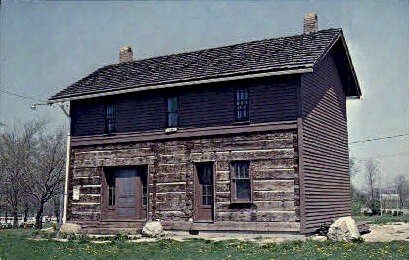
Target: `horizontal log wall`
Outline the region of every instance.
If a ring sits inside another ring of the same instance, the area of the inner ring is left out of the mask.
[[[69,196],[68,221],[77,222],[87,226],[100,226],[103,219],[101,215],[101,179],[103,167],[133,165],[149,165],[149,219],[160,219],[165,223],[167,228],[176,228],[181,227],[190,228],[189,219],[193,218],[193,182],[195,170],[195,162],[211,161],[215,163],[214,215],[215,221],[211,230],[224,228],[231,229],[231,223],[263,223],[273,231],[299,231],[299,209],[298,146],[296,130],[287,130],[279,132],[253,133],[225,136],[178,140],[159,142],[150,142],[77,147],[72,149],[72,167],[69,184],[70,188]],[[250,206],[242,207],[233,206],[230,201],[230,163],[235,160],[249,160],[251,173],[253,177],[253,202]],[[80,198],[77,202],[72,200],[72,189],[75,185],[80,187]],[[238,225],[237,230],[248,230],[242,225]],[[283,227],[277,223],[287,223]],[[267,224],[272,222],[278,225]]]

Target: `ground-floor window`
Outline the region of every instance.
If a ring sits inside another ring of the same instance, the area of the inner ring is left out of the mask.
[[[108,174],[107,178],[108,196],[108,206],[115,206],[115,175],[113,174]]]
[[[246,161],[236,161],[231,163],[231,199],[233,203],[238,203],[243,202],[247,203],[251,202],[251,189],[252,191],[251,184],[251,177],[249,169],[250,162]]]

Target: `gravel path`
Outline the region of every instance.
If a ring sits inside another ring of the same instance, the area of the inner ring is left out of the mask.
[[[362,236],[363,239],[367,242],[387,242],[399,240],[402,241],[409,241],[409,223],[397,222],[399,223],[394,223],[383,225],[379,225],[369,224],[371,232]]]

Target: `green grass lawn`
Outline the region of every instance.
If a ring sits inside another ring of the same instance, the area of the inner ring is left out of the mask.
[[[106,244],[94,244],[88,241],[71,241],[67,242],[45,241],[34,241],[26,239],[32,237],[33,231],[17,230],[0,230],[0,259],[51,259],[55,258],[62,259],[186,259],[312,259],[409,259],[409,242],[371,243],[341,243],[308,241],[304,242],[291,242],[279,244],[269,244],[261,245],[254,243],[231,240],[219,242],[214,242],[198,239],[194,239],[183,242],[179,242],[171,240],[161,240],[157,242],[133,243],[116,239]]]
[[[366,222],[372,224],[384,224],[398,222],[402,222],[409,223],[409,215],[403,216],[393,216],[389,215],[377,216],[367,216],[360,215],[352,217],[358,222]]]

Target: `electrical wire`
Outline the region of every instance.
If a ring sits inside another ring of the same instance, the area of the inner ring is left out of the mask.
[[[403,134],[393,135],[391,136],[379,137],[368,139],[358,140],[350,142],[348,143],[350,144],[363,143],[375,141],[387,139],[397,138],[398,137],[409,136],[409,133],[405,133]]]
[[[358,160],[359,161],[366,161],[371,160],[375,158],[379,158],[394,157],[404,156],[407,157],[404,155],[409,155],[409,152],[398,152],[400,153],[388,154],[376,154],[372,156],[368,157],[361,157],[351,156],[354,158]]]
[[[44,102],[44,100],[38,99],[36,98],[23,95],[13,92],[6,90],[4,90],[0,89],[0,92],[6,94],[13,96],[14,96],[24,99],[40,102]]]
[[[396,138],[405,136],[409,136],[409,133],[405,133],[403,134],[393,135],[391,136],[379,137],[368,139],[358,140],[350,142],[348,143],[351,144],[364,143],[381,140],[388,139]],[[36,98],[23,95],[13,92],[6,90],[1,90],[0,88],[0,92],[3,93],[21,98],[31,100],[33,101],[44,102],[44,100],[38,99]]]

